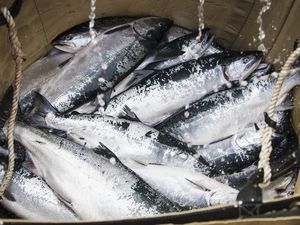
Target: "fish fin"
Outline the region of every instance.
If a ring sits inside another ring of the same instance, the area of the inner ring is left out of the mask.
[[[31,111],[26,117],[27,122],[28,122],[32,125],[40,127],[48,127],[45,121],[45,117],[46,117],[48,113],[52,113],[56,114],[58,113],[57,109],[56,109],[50,104],[46,98],[37,92],[34,92],[34,105],[32,110]]]
[[[40,176],[41,175],[38,170],[34,164],[34,163],[31,158],[29,154],[27,152],[26,157],[25,161],[22,164],[23,167],[27,170],[38,176]]]
[[[104,104],[104,109],[105,111],[107,107],[109,102],[110,102],[111,97],[112,93],[112,89],[109,90],[104,93],[104,98],[103,98],[105,105]],[[96,110],[94,111],[97,111],[100,107],[99,101],[98,100],[98,105]]]
[[[199,188],[204,191],[212,191],[201,184],[196,181],[194,181],[185,177],[185,181],[186,180],[195,186]]]
[[[187,38],[192,39],[196,39],[197,35],[197,32],[193,32],[193,33],[188,34],[181,37],[177,38],[170,42],[165,45],[165,47],[158,51],[155,57],[155,58],[154,62],[158,62],[165,61],[171,58],[180,56],[181,55],[185,53],[182,49],[177,47],[175,48],[170,48],[169,46],[175,43],[179,43],[183,40]],[[164,49],[165,48],[167,49]]]
[[[63,138],[67,138],[68,136],[67,137],[67,132],[62,130],[54,129],[48,129],[46,130],[50,133],[56,134],[55,135]]]
[[[16,200],[12,194],[7,190],[5,190],[3,194],[3,195],[7,200],[12,202],[16,202]]]
[[[118,157],[108,148],[103,144],[104,143],[99,142],[99,146],[98,147],[93,149],[93,150],[95,153],[100,155],[103,156],[108,159],[115,158],[117,162],[118,161],[119,161]]]
[[[265,113],[264,111],[264,119],[266,124],[270,127],[276,130],[277,128],[277,122],[271,119],[266,111]]]
[[[257,123],[254,123],[255,130],[258,131],[260,130],[259,125],[258,127]]]
[[[62,62],[57,66],[60,68],[62,68],[73,58],[71,57]]]
[[[294,106],[293,97],[291,93],[286,94],[283,98],[285,100],[281,101],[281,102],[276,108],[277,113],[279,111],[284,111],[288,110],[293,109],[295,105]]]
[[[0,103],[0,128],[3,128],[5,125],[10,113],[12,104],[13,94],[13,88],[14,87],[10,86],[4,95]]]
[[[134,112],[126,105],[123,107],[123,111],[121,115],[120,114],[120,118],[126,119],[132,121],[141,122],[140,120]]]

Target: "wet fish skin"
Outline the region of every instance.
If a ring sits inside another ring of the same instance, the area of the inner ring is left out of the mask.
[[[209,164],[212,169],[211,173],[215,176],[218,174],[220,175],[225,173],[226,174],[237,172],[249,166],[258,160],[261,147],[260,130],[256,130],[255,126],[251,126],[244,131],[229,138],[219,142],[203,147],[198,150],[198,154]],[[273,150],[271,155],[272,159],[278,158],[279,157],[286,152],[288,146],[286,145],[287,139],[292,136],[296,136],[292,123],[290,120],[291,116],[291,110],[276,112],[277,129],[272,136],[272,142]]]
[[[130,164],[130,166],[137,174],[155,189],[173,201],[179,204],[183,207],[189,207],[190,209],[208,207],[213,205],[228,204],[234,202],[236,199],[238,191],[214,180],[198,172],[191,171],[184,168],[161,165],[156,165],[152,164],[144,165],[137,163]]]
[[[176,115],[171,118],[159,127],[160,131],[167,133],[182,141],[183,141],[192,145],[206,145],[228,137],[242,131],[248,124],[252,124],[261,119],[269,101],[270,101],[275,83],[276,79],[274,76],[270,75],[259,79],[255,79],[249,82],[246,86],[242,86],[219,92],[211,95],[189,106],[187,110],[184,109]],[[287,93],[294,87],[300,84],[300,72],[296,70],[288,74],[279,97],[281,103],[282,102]]]
[[[21,142],[28,150],[29,155],[33,162],[39,173],[45,180],[59,195],[70,208],[82,219],[110,219],[118,217],[124,218],[129,217],[152,215],[168,212],[181,210],[181,208],[153,190],[152,188],[130,170],[121,164],[115,155],[107,149],[103,148],[93,149],[89,149],[70,141],[28,126],[20,123],[15,126],[15,138]]]
[[[44,180],[26,169],[22,165],[22,161],[18,159],[16,163],[14,174],[10,185],[6,192],[9,196],[8,198],[4,196],[4,200],[0,203],[6,208],[18,216],[22,218],[33,220],[46,221],[54,220],[59,221],[77,221],[78,217],[74,213],[73,211],[68,208],[58,199],[56,195],[50,187],[46,184]],[[7,168],[7,158],[3,156],[1,151],[0,162],[0,179],[2,180],[5,172]]]
[[[196,153],[194,149],[166,134],[159,133],[158,131],[141,123],[122,119],[99,115],[61,115],[57,114],[43,98],[40,96],[35,98],[40,100],[35,105],[40,107],[34,109],[34,114],[31,115],[31,123],[40,127],[48,127],[66,131],[69,138],[76,142],[89,148],[95,148],[101,143],[110,149],[120,159],[122,163],[128,166],[131,161],[137,161],[146,164],[150,163],[171,165],[191,168],[195,170],[201,171],[205,169],[205,165],[201,162],[201,158],[196,158],[192,156]]]
[[[76,53],[82,48],[89,44],[91,40],[89,29],[89,22],[85,22],[71,28],[59,35],[52,41],[52,45],[56,48],[62,51],[70,53]],[[134,17],[105,17],[101,18],[95,19],[94,29],[97,36],[100,35],[110,28],[130,22],[138,18]]]
[[[203,96],[230,84],[229,81],[243,78],[250,74],[260,62],[262,55],[260,52],[247,52],[241,53],[231,52],[213,55],[186,62],[165,70],[160,71],[153,75],[148,79],[146,79],[135,86],[112,99],[109,103],[104,113],[111,116],[117,117],[123,114],[124,107],[126,106],[137,116],[139,120],[148,125],[154,126],[165,120],[176,112],[181,108],[189,104],[202,98]],[[102,113],[100,111],[96,113]]]
[[[246,79],[249,80],[255,77],[258,78],[265,75],[270,74],[271,74],[272,70],[272,64],[262,63],[257,67],[257,69]]]
[[[273,157],[271,158],[270,163],[272,173],[272,177],[277,177],[281,174],[287,174],[295,169],[296,159],[296,152],[299,145],[297,136],[292,136],[282,141],[280,146],[285,149],[285,154],[281,154],[279,158]],[[222,175],[213,178],[218,181],[236,189],[241,190],[248,180],[251,175],[256,171],[257,167],[257,162],[238,172],[230,174]]]
[[[208,30],[203,30],[203,35],[199,43],[196,39],[198,33],[191,33],[177,38],[170,42],[163,44],[160,43],[145,59],[139,66],[118,84],[114,87],[112,93],[111,98],[116,96],[137,84],[148,77],[154,75],[156,71],[169,68],[178,64],[186,62],[190,60],[199,58],[211,44],[213,37],[209,34]]]
[[[60,65],[71,59],[73,55],[69,53],[62,52],[52,47],[47,54],[35,62],[26,69],[23,73],[20,85],[20,98],[19,103],[21,112],[26,113],[31,110],[33,99],[32,91],[41,91],[42,87],[48,83],[50,79],[56,76],[60,69]]]
[[[48,86],[44,86],[40,93],[44,95],[60,112],[65,112],[82,104],[92,98],[98,93],[103,93],[114,86],[118,81],[122,79],[133,69],[158,42],[163,33],[171,24],[170,20],[157,17],[147,17],[132,22],[109,30],[96,38],[96,43],[91,43],[76,54],[59,72],[56,77],[50,80]]]

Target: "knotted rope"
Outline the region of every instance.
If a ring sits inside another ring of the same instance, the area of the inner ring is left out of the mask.
[[[15,79],[13,88],[14,88],[13,94],[12,107],[8,121],[7,135],[8,143],[8,166],[7,170],[0,187],[0,200],[2,200],[3,195],[5,191],[8,187],[12,178],[14,170],[14,159],[15,161],[13,135],[16,116],[17,115],[18,103],[20,85],[22,68],[23,57],[24,55],[21,49],[21,45],[18,39],[14,20],[10,13],[8,9],[4,7],[5,8],[1,8],[1,12],[2,12],[7,22],[8,29],[9,35],[9,39],[12,49],[12,55],[15,61]]]
[[[262,131],[261,138],[262,146],[259,158],[258,168],[262,168],[264,172],[264,179],[262,183],[260,183],[260,187],[263,188],[267,187],[270,184],[271,180],[272,173],[271,172],[270,161],[270,157],[272,150],[271,136],[273,131],[273,129],[266,124],[263,129]],[[267,112],[269,117],[273,120],[274,118],[274,114],[277,104],[282,86],[283,83],[285,78],[290,71],[292,66],[297,59],[300,55],[300,47],[298,47],[288,58],[279,74],[278,79],[276,83],[272,97],[272,99]]]

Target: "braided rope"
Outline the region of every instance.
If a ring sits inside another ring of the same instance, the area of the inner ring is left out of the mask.
[[[270,161],[270,157],[272,150],[271,136],[273,131],[273,129],[267,125],[266,124],[262,130],[261,138],[262,144],[261,152],[260,153],[259,158],[258,168],[263,168],[264,172],[264,179],[262,183],[260,183],[260,187],[263,188],[267,187],[270,184],[271,180],[272,173],[271,172]],[[289,72],[293,64],[297,59],[300,55],[300,47],[298,47],[288,58],[283,67],[278,77],[278,79],[275,86],[271,102],[268,108],[268,114],[271,119],[273,119],[275,110],[279,97],[282,86],[283,83],[285,78]]]
[[[15,161],[13,135],[16,116],[17,115],[18,103],[20,85],[23,59],[24,54],[21,50],[21,45],[18,39],[14,21],[12,16],[7,8],[1,8],[1,12],[2,12],[7,22],[9,33],[9,38],[12,48],[12,55],[15,61],[15,74],[14,89],[13,94],[12,107],[8,121],[7,135],[8,143],[8,166],[7,171],[4,177],[0,187],[0,200],[2,200],[2,196],[9,185],[13,175],[14,169],[14,159]]]

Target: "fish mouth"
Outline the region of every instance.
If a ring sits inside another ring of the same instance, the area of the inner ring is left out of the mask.
[[[54,45],[55,48],[61,51],[69,53],[73,53],[72,54],[76,52],[71,46],[65,45]]]
[[[256,62],[255,62],[249,67],[247,72],[245,74],[241,79],[243,80],[247,78],[257,67],[258,69],[259,64],[260,65],[262,58],[261,56],[260,58],[258,58]]]

